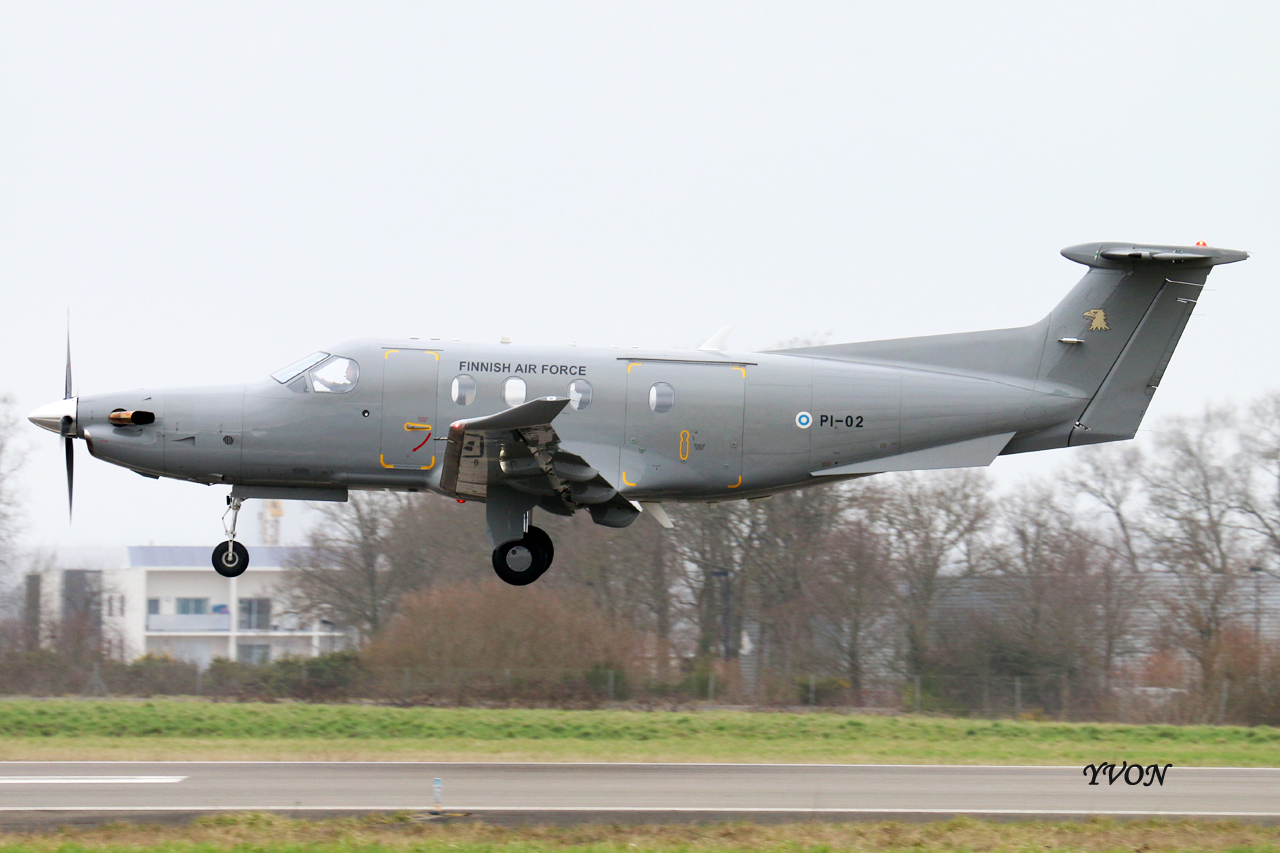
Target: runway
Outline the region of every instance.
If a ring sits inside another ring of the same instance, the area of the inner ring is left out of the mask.
[[[443,811],[497,823],[668,822],[739,820],[925,820],[962,814],[999,819],[1064,819],[1096,815],[1228,818],[1280,823],[1280,769],[1170,768],[1162,785],[1128,786],[1122,780],[1091,786],[1081,767],[866,765],[543,764],[375,762],[0,762],[0,826],[25,827],[122,819],[180,821],[212,811],[273,811],[296,815],[321,816],[397,811],[428,812],[434,808],[434,779],[440,778]]]

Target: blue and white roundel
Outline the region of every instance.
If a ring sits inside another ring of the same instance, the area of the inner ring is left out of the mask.
[[[806,429],[810,427],[812,422],[812,417],[810,413],[802,411],[796,415],[795,420],[796,426],[802,429]]]

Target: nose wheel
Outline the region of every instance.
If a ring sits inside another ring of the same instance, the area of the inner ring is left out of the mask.
[[[243,502],[242,498],[228,497],[228,509],[223,517],[224,530],[228,538],[213,549],[212,558],[212,566],[219,575],[230,578],[239,577],[248,567],[250,560],[247,548],[235,540],[238,514]],[[226,521],[228,513],[231,517],[229,526]]]
[[[249,555],[247,549],[242,543],[232,540],[227,540],[214,547],[212,558],[212,564],[217,573],[227,578],[237,577],[245,572],[249,564]]]
[[[536,527],[530,527],[522,539],[507,542],[494,549],[492,559],[495,572],[502,581],[512,585],[521,586],[530,584],[537,580],[550,566],[554,556],[554,547],[551,539],[545,532]]]

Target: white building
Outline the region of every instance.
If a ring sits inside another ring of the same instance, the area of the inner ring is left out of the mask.
[[[28,622],[42,644],[55,645],[61,637],[75,634],[99,639],[108,657],[128,661],[152,652],[207,666],[215,657],[260,664],[285,656],[313,656],[351,646],[349,634],[321,621],[301,617],[289,611],[280,587],[285,561],[294,548],[259,546],[252,548],[250,569],[238,578],[223,578],[212,569],[209,547],[141,546],[104,549],[69,549],[59,554],[56,565],[27,577]]]

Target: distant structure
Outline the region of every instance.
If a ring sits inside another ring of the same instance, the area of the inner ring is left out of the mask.
[[[263,546],[279,546],[281,537],[281,521],[284,514],[284,502],[280,500],[264,500],[259,509],[260,539]]]
[[[309,657],[353,646],[354,637],[326,622],[292,612],[279,585],[292,547],[262,546],[254,551],[254,572],[238,578],[223,578],[211,570],[207,547],[141,546],[124,548],[69,549],[59,554],[59,564],[26,577],[24,625],[28,646],[92,648],[113,659],[128,661],[149,653],[164,654],[205,667],[216,657],[257,664],[287,656]]]

